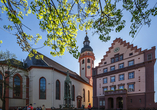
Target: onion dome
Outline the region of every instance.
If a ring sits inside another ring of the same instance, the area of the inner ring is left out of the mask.
[[[93,53],[93,49],[90,47],[89,43],[90,45],[89,37],[88,39],[87,33],[84,41],[84,43],[83,41],[84,46],[81,50],[81,54],[82,53],[86,51],[92,51]]]

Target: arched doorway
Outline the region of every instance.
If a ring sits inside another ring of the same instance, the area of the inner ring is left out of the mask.
[[[108,98],[108,107],[109,109],[113,109],[114,104],[113,99],[114,98]]]
[[[117,108],[120,108],[122,110],[123,108],[123,98],[121,97],[117,97],[117,101],[116,99],[117,104]]]
[[[77,96],[77,108],[81,108],[82,98],[82,96]]]

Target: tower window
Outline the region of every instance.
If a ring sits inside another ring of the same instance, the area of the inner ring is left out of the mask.
[[[84,58],[82,61],[82,64],[84,64]]]
[[[90,63],[90,59],[87,59],[87,62]]]
[[[152,54],[148,54],[147,56],[147,60],[152,60]]]

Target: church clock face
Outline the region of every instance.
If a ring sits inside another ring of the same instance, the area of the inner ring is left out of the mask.
[[[87,66],[88,69],[90,69],[90,66]]]
[[[114,49],[114,51],[115,53],[119,51],[121,49],[118,47]]]

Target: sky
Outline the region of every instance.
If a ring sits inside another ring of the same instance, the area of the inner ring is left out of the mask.
[[[125,42],[129,42],[135,46],[142,49],[142,50],[149,49],[154,46],[157,46],[157,17],[151,17],[151,23],[150,27],[149,27],[145,25],[141,28],[135,38],[133,38],[129,36],[130,26],[130,20],[131,16],[130,15],[126,13],[123,19],[127,20],[126,25],[126,26],[121,32],[117,33],[113,32],[109,35],[111,35],[111,40],[107,42],[104,42],[100,41],[97,34],[93,35],[94,30],[92,29],[87,31],[90,42],[90,46],[93,48],[93,52],[95,55],[95,63],[94,61],[95,66],[98,66],[98,64],[106,53],[114,40],[119,37],[127,41]],[[23,24],[24,24],[31,29],[31,31],[26,28],[25,31],[29,34],[33,35],[34,36],[38,33],[42,35],[43,39],[39,41],[37,45],[33,45],[32,47],[37,49],[37,51],[41,53],[71,70],[79,74],[79,64],[78,59],[75,59],[71,54],[66,51],[64,55],[60,56],[54,57],[50,55],[51,48],[47,47],[40,48],[43,46],[43,43],[46,38],[46,32],[42,32],[38,25],[40,23],[39,22],[34,15],[29,15],[28,17],[24,17]],[[4,12],[1,15],[2,20],[0,20],[0,38],[3,42],[0,46],[0,51],[5,51],[7,50],[15,54],[18,60],[22,61],[26,58],[28,54],[27,52],[23,52],[22,50],[17,43],[15,35],[9,34],[13,32],[7,32],[3,30],[3,25],[6,25],[10,23],[7,19]],[[79,46],[79,52],[83,46],[83,42],[86,34],[85,31],[80,31],[79,29],[77,36],[77,46]],[[154,70],[154,89],[157,93],[157,63],[155,63]],[[151,0],[150,5],[150,7],[154,6],[154,5],[157,1],[155,0]],[[155,100],[157,103],[157,94],[155,94]],[[157,50],[155,53],[157,58]]]

